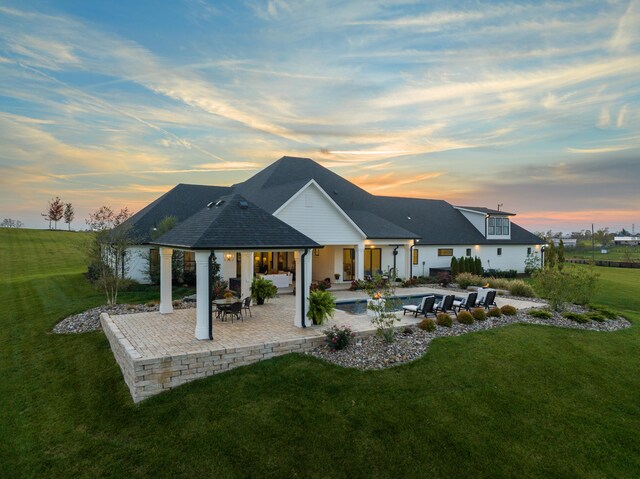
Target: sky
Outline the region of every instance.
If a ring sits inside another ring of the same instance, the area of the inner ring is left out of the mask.
[[[575,231],[596,226],[640,231],[640,1],[494,2],[348,1],[133,1],[0,1],[0,218],[14,218],[36,228],[48,227],[40,215],[54,196],[73,204],[77,215],[72,227],[84,230],[88,214],[103,205],[137,211],[178,183],[230,185],[244,180],[284,155],[309,157],[374,194],[444,199],[456,205],[486,206],[516,213],[514,221],[532,230]]]

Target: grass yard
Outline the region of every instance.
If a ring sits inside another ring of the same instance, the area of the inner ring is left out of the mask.
[[[568,259],[577,259],[613,261],[628,262],[640,262],[640,246],[610,246],[606,248],[607,253],[603,253],[600,251],[604,248],[597,246],[593,250],[590,245],[586,247],[582,246],[579,248],[565,248],[565,257]]]
[[[77,233],[0,229],[0,299],[3,306],[0,318],[0,477],[473,477],[625,478],[640,477],[640,270],[600,268],[601,286],[595,301],[620,310],[635,323],[631,329],[610,334],[525,325],[436,340],[425,357],[410,364],[378,372],[349,371],[302,355],[289,355],[197,381],[134,406],[102,331],[65,337],[48,333],[61,318],[101,303],[104,298],[83,280],[84,265],[80,252],[87,236]],[[149,298],[153,292],[123,294],[121,300]]]

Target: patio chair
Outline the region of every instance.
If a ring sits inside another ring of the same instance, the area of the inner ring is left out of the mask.
[[[435,315],[436,313],[434,309],[435,305],[435,300],[436,300],[435,296],[428,296],[426,301],[425,302],[421,312],[425,317],[430,313]]]
[[[445,295],[441,301],[434,309],[434,313],[442,312],[446,313],[448,311],[452,311],[457,317],[457,313],[454,308],[453,303],[455,299],[455,295]]]
[[[408,312],[413,313],[414,317],[417,317],[418,313],[421,313],[424,309],[428,298],[434,296],[426,296],[421,299],[420,305],[403,305],[403,315],[405,315],[407,311]]]
[[[481,306],[485,308],[485,309],[489,309],[492,306],[498,306],[495,302],[496,292],[495,290],[489,290],[483,300],[478,302],[477,306]]]
[[[251,317],[252,317],[251,308],[250,310],[251,302],[251,296],[249,296],[245,298],[242,303],[242,311],[246,310],[249,312],[250,316]]]
[[[476,306],[478,293],[477,292],[473,292],[468,294],[467,298],[460,301],[458,300],[454,300],[453,306],[458,309],[458,312],[462,310],[463,308],[468,311],[472,308]]]
[[[233,303],[224,309],[223,321],[226,320],[227,316],[230,316],[233,324],[233,318],[243,320],[242,314],[242,307],[243,303],[239,301],[234,303]]]

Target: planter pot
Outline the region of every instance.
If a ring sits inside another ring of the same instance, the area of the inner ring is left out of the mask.
[[[265,298],[259,297],[255,299],[257,300],[256,301],[257,305],[263,305],[265,301]]]

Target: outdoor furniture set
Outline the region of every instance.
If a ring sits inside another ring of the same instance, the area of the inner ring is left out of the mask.
[[[252,317],[251,308],[251,297],[247,297],[242,301],[237,298],[231,297],[233,298],[227,298],[215,300],[212,302],[216,307],[216,312],[215,310],[216,317],[222,321],[226,321],[230,316],[232,324],[235,319],[244,321],[244,315],[248,312],[251,318]]]

